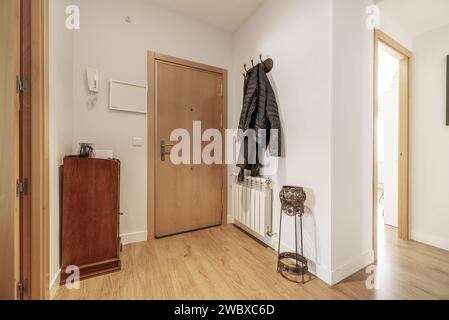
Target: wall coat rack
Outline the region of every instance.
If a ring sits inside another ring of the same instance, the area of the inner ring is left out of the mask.
[[[264,68],[264,69],[267,74],[271,72],[274,66],[274,62],[273,59],[269,58],[265,60],[264,61],[261,53],[259,56],[260,63],[263,64]],[[246,64],[244,64],[244,67],[245,73],[243,73],[243,76],[246,78],[249,72],[250,72],[257,66],[254,64],[254,60],[252,58],[251,63],[252,66],[249,70]]]

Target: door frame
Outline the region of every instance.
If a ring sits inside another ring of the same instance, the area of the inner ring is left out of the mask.
[[[32,166],[31,183],[31,273],[31,299],[38,300],[49,299],[50,276],[49,271],[49,41],[49,0],[31,0],[31,68],[32,72],[31,83],[31,104],[32,108],[31,121],[31,142],[32,146],[31,159]]]
[[[413,53],[391,37],[376,28],[374,34],[374,115],[373,158],[373,247],[376,261],[377,261],[378,247],[377,227],[378,219],[378,196],[377,192],[378,186],[377,153],[378,119],[378,54],[379,44],[381,43],[392,49],[392,53],[400,60],[400,64],[399,125],[399,169],[398,186],[399,190],[398,195],[398,237],[403,240],[410,241],[410,216],[411,208],[410,204],[411,198],[411,175],[410,171],[411,157],[411,139],[410,135],[411,129],[412,85],[412,77]]]
[[[30,83],[31,97],[31,175],[30,179],[31,213],[31,234],[23,236],[31,238],[31,275],[29,283],[29,292],[28,297],[33,300],[46,300],[50,298],[49,251],[49,42],[49,0],[31,0],[31,79]]]
[[[223,124],[222,128],[223,146],[226,145],[226,136],[225,131],[227,127],[228,121],[228,71],[224,69],[186,60],[162,54],[152,51],[148,51],[148,209],[148,241],[155,240],[155,211],[156,175],[155,173],[158,154],[157,149],[157,124],[156,101],[156,63],[160,61],[206,71],[218,74],[223,77]],[[228,166],[223,164],[222,177],[223,177],[222,200],[222,225],[227,225],[228,183]],[[223,163],[225,162],[225,152],[223,152]]]

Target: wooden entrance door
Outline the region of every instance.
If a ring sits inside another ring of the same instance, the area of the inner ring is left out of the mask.
[[[19,266],[19,203],[16,191],[16,183],[19,176],[19,96],[16,86],[16,78],[20,71],[20,64],[19,60],[20,54],[20,0],[0,0],[0,144],[2,151],[0,158],[0,250],[1,254],[0,271],[0,299],[17,299],[16,284],[20,281]]]
[[[156,92],[156,151],[157,155],[155,167],[155,237],[162,237],[214,226],[222,224],[223,201],[222,197],[223,181],[223,166],[219,164],[207,165],[202,162],[194,161],[193,146],[194,142],[193,127],[194,121],[201,121],[202,130],[201,136],[206,129],[216,129],[222,132],[223,112],[223,75],[178,64],[161,61],[156,61],[156,74],[155,78]],[[190,164],[174,164],[171,160],[171,150],[178,141],[171,141],[171,134],[177,128],[189,133],[188,142],[190,142],[189,155]],[[209,143],[201,142],[202,149]]]

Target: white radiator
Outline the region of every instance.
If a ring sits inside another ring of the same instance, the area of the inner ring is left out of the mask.
[[[264,237],[272,236],[272,184],[270,179],[246,177],[245,178],[244,182],[239,183],[236,175],[234,175],[234,180],[232,186],[232,208],[234,216],[234,220],[235,224],[245,229],[256,236]]]

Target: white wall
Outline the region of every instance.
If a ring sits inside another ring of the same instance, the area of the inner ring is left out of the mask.
[[[370,33],[364,29],[364,4],[356,0],[296,0],[266,1],[233,37],[187,17],[153,6],[142,0],[123,1],[117,0],[78,0],[81,10],[81,30],[73,32],[73,130],[72,151],[79,142],[94,142],[98,149],[112,149],[116,157],[122,159],[122,209],[126,214],[122,222],[122,232],[131,239],[141,239],[146,233],[146,204],[147,149],[132,147],[132,137],[147,137],[146,116],[113,112],[108,110],[108,79],[115,79],[143,83],[147,81],[147,49],[229,69],[232,64],[229,117],[230,127],[236,128],[241,109],[243,80],[241,76],[243,65],[262,53],[275,59],[275,67],[270,76],[277,94],[282,121],[285,152],[275,176],[275,197],[283,185],[297,185],[306,187],[310,211],[305,218],[305,254],[314,264],[315,273],[328,283],[334,283],[369,263],[371,251],[371,171],[372,109],[370,60],[372,53]],[[87,66],[100,70],[100,94],[96,106],[89,106],[84,73]],[[284,225],[283,247],[294,248],[294,227],[291,222]],[[279,200],[274,203],[274,230],[278,229]],[[125,15],[132,18],[131,25],[124,21]]]
[[[52,284],[59,271],[59,229],[60,225],[59,210],[59,194],[58,167],[62,164],[63,156],[78,152],[78,142],[94,142],[97,149],[114,151],[114,156],[122,161],[121,199],[122,210],[126,213],[121,222],[121,231],[124,243],[145,240],[147,233],[147,116],[108,111],[109,80],[114,79],[147,84],[147,51],[150,50],[223,68],[230,69],[232,57],[232,36],[195,20],[173,12],[151,5],[146,0],[89,0],[68,1],[51,0],[50,45],[50,75],[51,79],[50,98],[50,174],[51,250],[50,259]],[[96,68],[100,71],[100,92],[97,103],[94,107],[89,104],[92,97],[87,94],[85,75],[86,66]],[[81,29],[77,31],[68,31],[65,27],[65,6],[74,3],[80,6],[81,14]],[[144,148],[132,148],[132,137],[140,137],[144,139]],[[131,25],[125,22],[126,15],[133,19]]]
[[[403,46],[408,49],[411,50],[413,46],[413,35],[405,28],[399,23],[397,19],[395,19],[395,14],[391,13],[387,4],[382,2],[379,4],[380,12],[380,29],[391,37],[397,41]]]
[[[333,83],[332,138],[332,243],[332,284],[336,283],[373,262],[372,239],[372,177],[373,155],[373,72],[372,68],[373,54],[373,32],[365,27],[366,16],[365,9],[372,1],[350,0],[333,0]]]
[[[418,241],[449,250],[449,199],[448,195],[449,185],[449,129],[446,125],[446,57],[449,53],[449,25],[417,37],[413,43],[414,53],[414,77],[412,116],[412,188],[412,209],[411,234],[413,239]]]
[[[50,279],[52,285],[57,276],[60,268],[60,227],[59,166],[63,164],[63,159],[65,155],[71,154],[72,145],[73,127],[72,117],[73,111],[73,99],[72,54],[73,48],[72,43],[73,35],[64,27],[65,19],[65,7],[70,4],[70,0],[50,0],[49,7],[49,25],[50,39],[49,43],[50,47],[49,53],[50,69],[50,102],[49,110],[50,118],[49,130],[50,138],[50,254]]]
[[[388,11],[386,3],[381,4],[381,29],[414,53],[412,121],[411,144],[412,142],[411,169],[412,188],[411,193],[411,239],[449,250],[449,217],[447,213],[449,206],[449,199],[446,194],[449,183],[449,170],[447,166],[449,154],[446,147],[449,130],[445,125],[446,75],[446,57],[449,53],[448,37],[449,33],[449,25],[415,37],[396,22],[395,15]]]
[[[305,216],[305,243],[306,255],[316,266],[315,274],[330,284],[335,284],[373,262],[372,239],[372,200],[373,82],[372,62],[373,56],[373,33],[365,28],[366,7],[373,2],[356,0],[320,1],[267,1],[234,36],[234,90],[236,94],[234,102],[234,125],[237,126],[242,104],[242,65],[262,53],[273,58],[276,63],[271,75],[277,96],[282,120],[285,154],[281,160],[278,173],[273,177],[275,181],[274,227],[276,232],[279,225],[278,213],[280,209],[277,197],[280,188],[284,185],[296,185],[306,187],[312,212]],[[293,227],[291,223],[284,228],[283,247],[294,248]]]
[[[331,210],[331,68],[331,0],[267,0],[234,35],[234,52],[233,63],[235,96],[232,107],[232,124],[237,127],[242,107],[243,75],[243,63],[249,64],[252,58],[257,60],[260,52],[274,59],[274,68],[270,75],[277,97],[283,129],[284,156],[280,159],[278,172],[273,178],[275,182],[274,193],[274,232],[278,233],[280,205],[278,195],[281,187],[285,185],[294,185],[306,187],[309,199],[308,204],[312,212],[305,216],[305,242],[306,256],[316,264],[316,274],[325,281],[330,282],[331,258],[330,236],[331,226],[330,216]],[[288,220],[284,224],[283,245],[291,250],[294,246],[294,223]]]
[[[230,34],[217,30],[198,21],[150,4],[144,0],[77,0],[81,10],[81,30],[74,32],[74,57],[73,61],[74,83],[74,149],[81,142],[94,142],[97,149],[114,150],[114,156],[122,161],[121,206],[125,215],[122,220],[121,227],[125,242],[146,239],[147,220],[147,119],[145,115],[108,111],[109,79],[120,80],[143,84],[147,84],[147,51],[150,50],[227,69],[231,67],[232,51],[232,39]],[[93,67],[100,71],[100,92],[98,102],[94,107],[89,106],[84,75],[86,67]],[[144,147],[136,148],[131,145],[133,137],[144,138]],[[132,24],[125,22],[125,16],[131,16]]]

